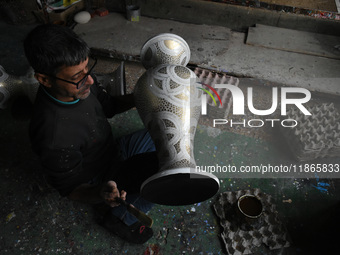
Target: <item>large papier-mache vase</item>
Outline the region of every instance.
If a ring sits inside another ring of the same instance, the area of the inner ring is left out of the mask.
[[[142,184],[141,191],[142,196],[148,200],[155,203],[167,205],[182,205],[191,204],[203,201],[213,196],[219,190],[219,181],[215,176],[209,173],[204,173],[196,172],[196,165],[193,152],[194,138],[201,108],[201,98],[202,90],[197,89],[198,86],[195,73],[185,66],[177,65],[162,64],[155,67],[150,68],[141,76],[136,85],[134,93],[135,101],[138,112],[144,124],[148,129],[155,144],[159,161],[159,172],[149,178]]]

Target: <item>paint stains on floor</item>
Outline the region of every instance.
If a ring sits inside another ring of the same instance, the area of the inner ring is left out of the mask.
[[[160,255],[161,253],[160,254],[160,249],[158,245],[156,244],[150,244],[146,249],[143,254],[144,255]]]
[[[325,181],[321,181],[318,175],[316,173],[315,177],[316,181],[317,184],[315,185],[311,185],[315,188],[321,192],[324,193],[328,194],[328,189],[330,188],[330,184],[329,183]]]

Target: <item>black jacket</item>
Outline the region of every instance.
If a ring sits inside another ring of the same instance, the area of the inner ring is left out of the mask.
[[[105,90],[96,82],[91,87],[91,93],[87,99],[81,100],[74,104],[63,104],[56,101],[48,95],[41,85],[38,91],[34,106],[34,111],[30,126],[29,132],[33,150],[40,158],[44,171],[50,184],[59,191],[62,196],[66,196],[75,188],[80,184],[89,182],[92,178],[104,174],[112,165],[115,155],[119,156],[119,152],[113,138],[111,127],[107,119],[120,112],[120,107],[116,102],[114,98],[107,94]]]

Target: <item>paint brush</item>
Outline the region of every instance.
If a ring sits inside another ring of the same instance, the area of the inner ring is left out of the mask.
[[[151,228],[153,224],[153,222],[152,218],[147,215],[143,212],[138,209],[131,204],[128,203],[124,200],[120,198],[117,197],[115,198],[116,202],[117,202],[123,205],[127,208],[128,212],[129,212],[133,215],[142,223],[146,225],[146,226]]]

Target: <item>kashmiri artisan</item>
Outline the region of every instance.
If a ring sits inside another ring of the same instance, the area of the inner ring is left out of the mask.
[[[108,95],[103,87],[99,85],[92,72],[97,60],[90,60],[90,50],[87,44],[69,28],[56,25],[39,25],[29,33],[24,42],[25,54],[30,64],[35,71],[35,78],[39,81],[40,85],[36,98],[29,132],[33,150],[40,158],[44,173],[50,185],[59,191],[61,196],[66,196],[72,200],[94,204],[96,208],[105,203],[109,209],[102,218],[100,224],[113,233],[130,242],[139,243],[145,243],[153,234],[152,229],[142,225],[120,205],[115,201],[115,197],[120,197],[145,212],[151,209],[152,204],[140,197],[138,193],[142,182],[148,177],[157,172],[158,164],[153,143],[148,132],[143,130],[114,141],[111,127],[107,119],[117,114],[128,110],[134,107],[133,94],[114,97]]]

